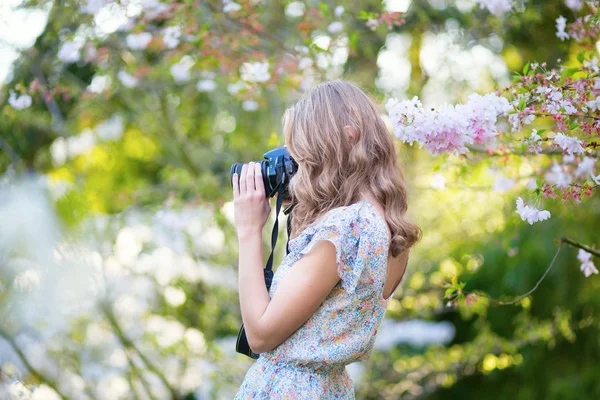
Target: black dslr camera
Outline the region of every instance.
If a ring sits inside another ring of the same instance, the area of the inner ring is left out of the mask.
[[[272,198],[278,191],[283,190],[283,196],[284,200],[289,200],[288,184],[291,178],[298,169],[298,165],[289,153],[286,146],[274,149],[264,154],[265,161],[260,161],[263,180],[267,197]],[[233,174],[237,172],[239,178],[244,164],[240,163],[235,163],[231,166],[230,175],[230,182],[233,186]]]
[[[276,217],[272,233],[272,249],[271,254],[264,269],[264,277],[267,290],[269,290],[271,286],[273,275],[272,267],[274,250],[276,245],[278,233],[278,218],[283,201],[290,200],[288,188],[291,179],[298,169],[298,165],[289,153],[286,146],[274,149],[264,154],[265,161],[260,161],[263,181],[267,198],[274,197],[277,193],[276,212]],[[236,345],[236,351],[256,360],[260,355],[255,353],[249,347],[243,324],[242,325],[238,334]],[[293,202],[283,212],[288,215],[287,226],[288,241],[286,245],[286,252],[289,253],[289,239],[292,221],[290,213],[294,206]],[[238,163],[234,163],[231,168],[230,173],[230,182],[233,187],[233,174],[237,172],[240,178],[243,164]]]

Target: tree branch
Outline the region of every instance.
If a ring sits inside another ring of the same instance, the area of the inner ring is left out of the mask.
[[[100,305],[101,310],[115,331],[119,339],[125,347],[130,348],[136,352],[136,353],[144,363],[148,369],[158,377],[171,394],[171,398],[174,400],[178,399],[178,395],[176,391],[169,383],[165,376],[160,371],[137,347],[133,341],[127,338],[116,319],[116,318],[109,304],[105,302],[101,302]]]
[[[5,331],[0,327],[0,337],[4,338],[9,344],[13,350],[15,352],[31,374],[41,381],[45,383],[55,391],[62,399],[66,400],[69,398],[64,394],[62,393],[58,387],[58,384],[50,378],[46,376],[41,372],[36,369],[29,361],[25,355],[17,345],[13,338]]]

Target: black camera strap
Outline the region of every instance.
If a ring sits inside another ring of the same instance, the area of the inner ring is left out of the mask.
[[[272,232],[271,241],[271,253],[267,262],[266,267],[263,269],[266,288],[270,289],[273,277],[273,273],[272,268],[274,253],[278,237],[278,233],[279,227],[278,222],[278,218],[284,198],[285,185],[280,185],[277,193],[275,221]],[[249,357],[254,359],[258,359],[258,354],[255,353],[250,349],[243,324],[242,325],[238,334],[236,345],[236,351]],[[291,230],[291,223],[293,204],[284,210],[284,213],[288,215],[287,226],[287,233],[286,254],[289,254],[289,238]]]

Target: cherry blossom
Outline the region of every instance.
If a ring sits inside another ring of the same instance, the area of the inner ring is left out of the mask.
[[[532,206],[528,205],[524,205],[524,200],[519,196],[516,201],[517,208],[516,212],[520,215],[521,219],[525,221],[526,220],[529,224],[533,224],[535,222],[542,221],[548,219],[551,215],[549,211],[545,210],[540,210]]]
[[[182,35],[180,26],[174,26],[172,27],[168,27],[164,29],[163,34],[163,41],[167,48],[171,49],[175,48],[179,45],[181,36]]]
[[[569,154],[580,154],[586,150],[583,146],[583,140],[580,140],[574,137],[570,137],[561,132],[556,134],[554,138],[554,142]]]
[[[32,105],[32,98],[28,94],[24,94],[22,95],[17,97],[17,95],[11,88],[8,101],[9,103],[14,109],[21,110],[28,108]]]
[[[333,22],[328,26],[328,31],[333,34],[335,34],[339,33],[343,31],[343,25],[341,22],[337,21]]]
[[[513,187],[516,182],[513,180],[509,178],[501,176],[498,176],[496,179],[494,184],[492,188],[493,191],[501,192],[505,192],[509,190],[512,186]]]
[[[79,61],[80,57],[80,45],[72,41],[66,41],[61,47],[57,55],[60,60],[67,63],[73,63]]]
[[[565,5],[574,11],[579,11],[583,6],[583,0],[565,0]]]
[[[130,88],[136,87],[138,83],[138,79],[128,73],[124,71],[119,71],[117,75],[117,77],[125,87]]]
[[[594,264],[591,260],[592,254],[580,248],[577,257],[582,263],[580,269],[584,274],[586,278],[593,274],[599,274],[598,270]]]
[[[560,17],[556,19],[556,25],[557,31],[556,36],[562,40],[569,39],[569,34],[565,32],[566,24],[566,18],[561,15]]]
[[[188,56],[184,56],[179,62],[171,66],[170,71],[171,74],[177,83],[184,83],[190,81],[190,74],[189,69],[194,65],[194,61]]]
[[[241,6],[238,4],[232,1],[228,0],[224,0],[223,12],[228,13],[230,13],[238,11],[241,9]]]
[[[480,3],[480,9],[487,8],[489,12],[497,16],[499,16],[511,10],[512,6],[512,0],[476,0],[476,3]]]
[[[491,142],[498,133],[496,126],[497,116],[507,112],[512,108],[505,98],[490,94],[483,95],[471,94],[467,103],[454,106],[445,104],[435,109],[424,109],[417,97],[401,102],[391,98],[385,105],[393,125],[395,135],[405,142],[412,145],[415,141],[432,154],[439,154],[445,152],[462,154],[468,151],[467,144]]]
[[[80,8],[80,11],[85,14],[94,14],[101,10],[106,4],[106,0],[84,0],[85,5]]]
[[[269,63],[265,61],[266,62],[247,62],[241,65],[240,70],[241,78],[246,81],[253,82],[267,82],[270,78],[269,67]]]
[[[550,183],[564,189],[568,187],[571,183],[572,179],[571,175],[567,171],[566,167],[560,164],[556,164],[551,167],[549,172],[544,175],[545,179]]]
[[[204,79],[206,80],[201,80],[197,83],[196,87],[198,91],[203,92],[210,92],[216,89],[217,85],[214,81],[209,79]]]
[[[579,163],[575,172],[575,176],[578,177],[590,175],[592,174],[595,167],[595,163],[596,163],[595,159],[594,159],[590,157],[584,156],[583,160]]]
[[[430,185],[435,189],[440,190],[444,190],[445,188],[445,183],[446,181],[444,177],[441,173],[434,173],[430,181]]]
[[[133,50],[142,50],[146,48],[152,39],[152,34],[146,32],[142,32],[137,34],[133,33],[128,35],[126,38],[126,42],[128,47]]]

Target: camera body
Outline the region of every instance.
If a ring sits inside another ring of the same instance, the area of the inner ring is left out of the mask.
[[[289,153],[286,146],[271,150],[264,154],[265,160],[257,162],[261,165],[262,178],[264,185],[266,197],[272,198],[283,186],[283,200],[289,200],[288,186],[291,179],[298,169],[298,165]],[[235,163],[231,166],[230,175],[230,182],[233,186],[233,174],[237,172],[238,176],[241,176],[241,171],[244,163]]]

